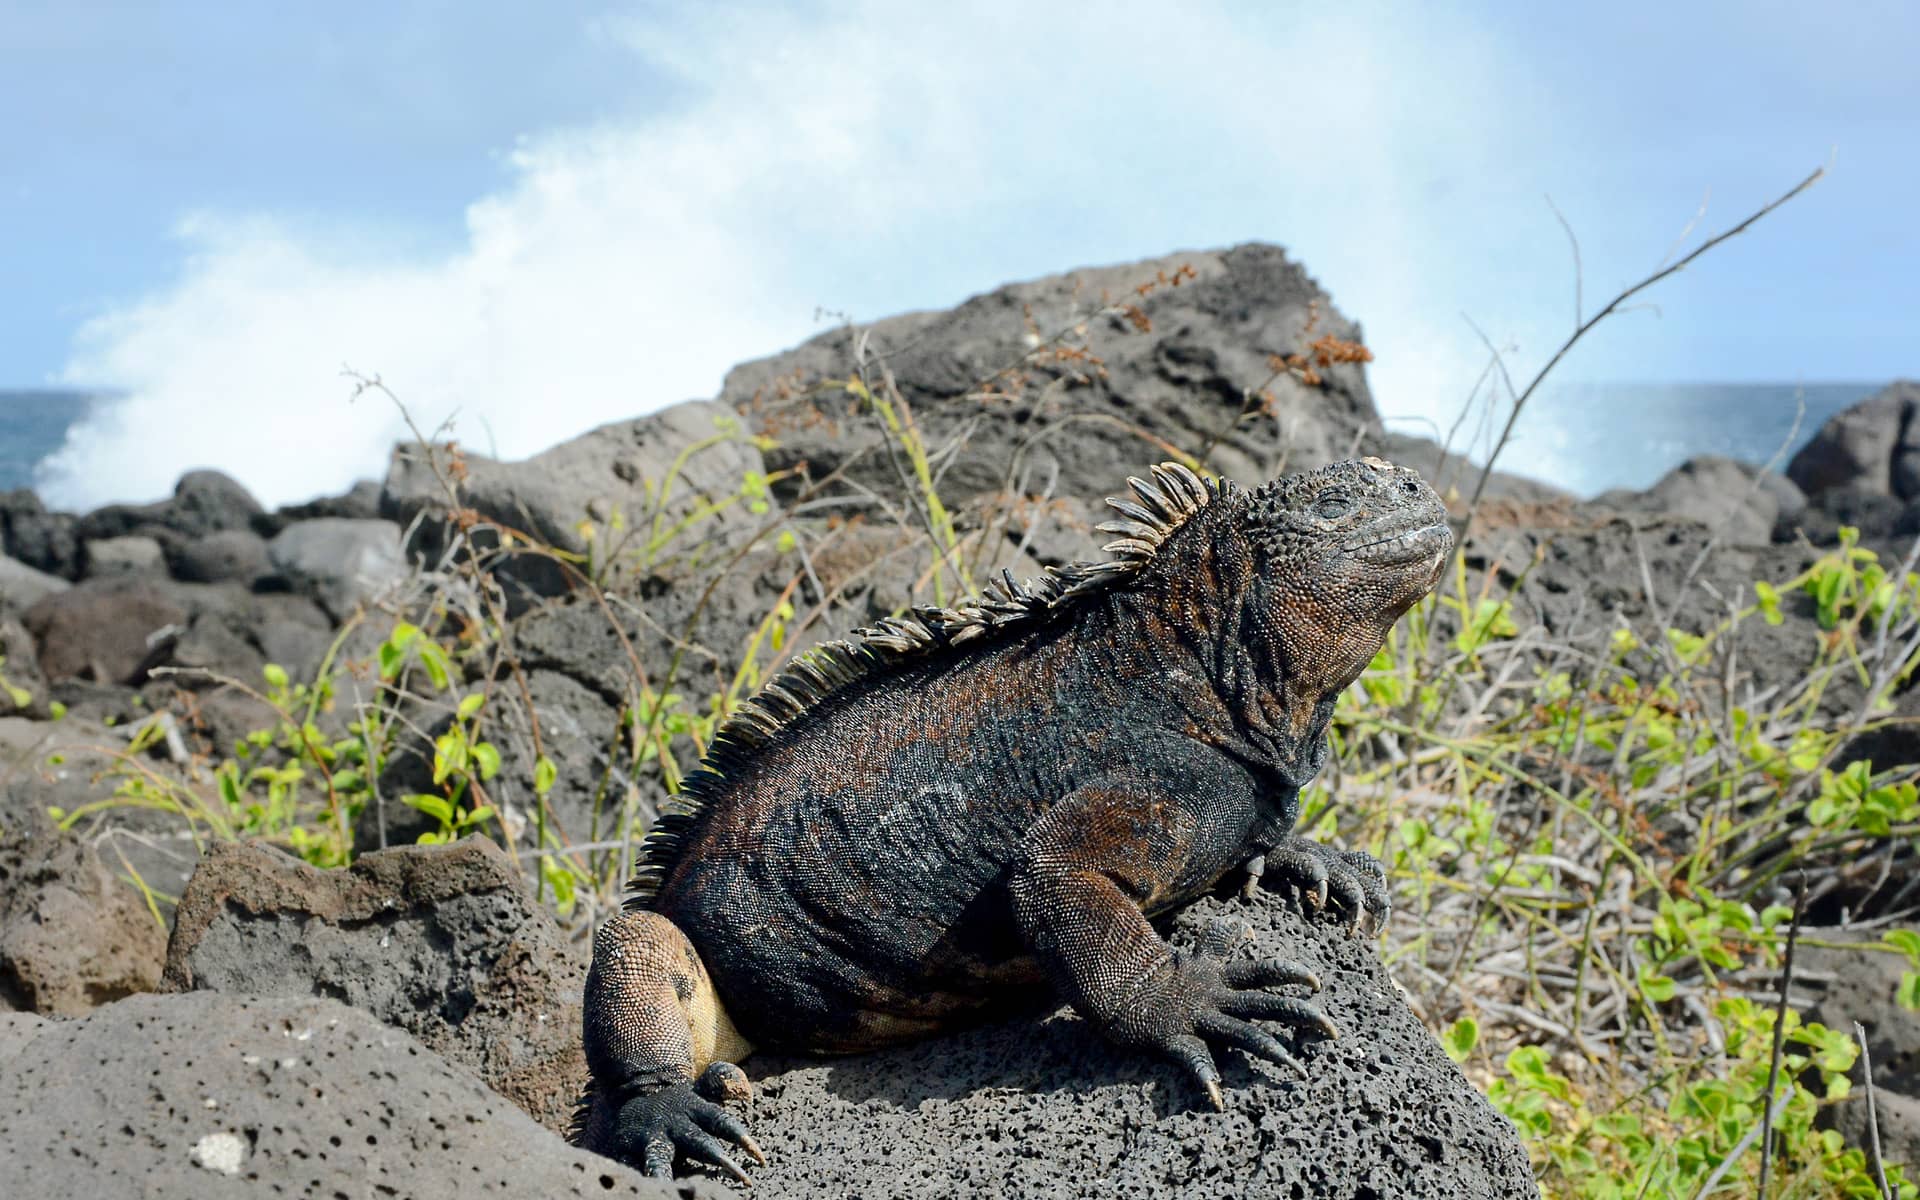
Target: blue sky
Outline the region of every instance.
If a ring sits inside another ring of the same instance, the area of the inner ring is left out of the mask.
[[[1833,173],[1810,193],[1652,295],[1657,306],[1605,327],[1565,365],[1570,380],[1876,380],[1920,371],[1920,240],[1911,211],[1920,189],[1920,6],[1908,4],[1316,5],[684,5],[340,4],[314,6],[0,2],[0,280],[0,387],[56,383],[124,389],[129,398],[78,429],[42,480],[52,498],[74,505],[158,495],[191,466],[227,468],[272,502],[299,499],[380,472],[397,418],[348,398],[340,366],[383,374],[429,423],[453,413],[467,443],[522,455],[596,424],[715,390],[726,367],[816,333],[820,308],[866,318],[951,303],[1012,278],[1258,238],[1287,245],[1367,330],[1380,408],[1398,419],[1445,419],[1467,395],[1483,359],[1467,313],[1528,369],[1545,358],[1573,318],[1571,262],[1548,193],[1581,236],[1588,306],[1658,263],[1706,199],[1695,236],[1724,227],[1831,157]]]

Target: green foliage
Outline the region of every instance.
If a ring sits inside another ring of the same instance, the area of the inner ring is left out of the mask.
[[[1752,1194],[1761,1155],[1753,1132],[1766,1101],[1773,1008],[1745,994],[1776,976],[1792,909],[1776,901],[1788,873],[1859,857],[1876,847],[1920,849],[1920,794],[1911,770],[1878,773],[1869,761],[1832,765],[1857,729],[1823,704],[1830,681],[1845,678],[1869,694],[1845,707],[1873,712],[1913,669],[1916,581],[1894,581],[1850,538],[1794,581],[1756,587],[1756,603],[1707,631],[1611,629],[1602,658],[1586,665],[1531,652],[1515,630],[1510,597],[1473,587],[1460,560],[1443,592],[1411,612],[1338,707],[1333,742],[1341,779],[1343,840],[1372,847],[1429,922],[1389,931],[1388,956],[1411,987],[1426,979],[1442,1047],[1478,1081],[1527,1138],[1548,1197],[1693,1197],[1717,1170],[1716,1194]],[[1814,1126],[1820,1108],[1844,1097],[1855,1048],[1850,1037],[1789,1017],[1773,1178],[1794,1180],[1793,1196],[1877,1196],[1862,1153]],[[1820,619],[1804,685],[1750,706],[1716,704],[1728,635],[1746,619],[1779,624],[1790,596],[1805,595]],[[1858,949],[1905,955],[1899,1002],[1920,1006],[1920,933],[1897,929]],[[1539,1026],[1502,1017],[1520,1009],[1570,1032],[1542,1043]],[[1323,823],[1336,811],[1317,795],[1307,807]],[[1915,1186],[1893,1171],[1895,1194],[1912,1199]],[[1474,963],[1500,961],[1504,975],[1476,975]]]
[[[1725,997],[1713,1010],[1727,1047],[1711,1074],[1681,1062],[1664,1100],[1642,1095],[1604,1109],[1567,1074],[1555,1071],[1543,1047],[1525,1044],[1509,1052],[1488,1090],[1489,1099],[1523,1131],[1544,1169],[1547,1193],[1596,1200],[1632,1200],[1637,1197],[1690,1198],[1704,1194],[1752,1195],[1758,1182],[1760,1154],[1756,1133],[1768,1104],[1774,1010],[1742,997]],[[1862,1150],[1846,1147],[1839,1134],[1815,1128],[1821,1103],[1845,1097],[1857,1049],[1850,1037],[1815,1024],[1805,1024],[1789,1009],[1784,1053],[1773,1098],[1775,1177],[1801,1180],[1801,1194],[1868,1198],[1879,1194]],[[1920,1194],[1898,1166],[1887,1171],[1896,1196],[1908,1200]]]

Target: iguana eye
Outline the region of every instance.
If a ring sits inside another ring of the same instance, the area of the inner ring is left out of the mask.
[[[1338,494],[1332,494],[1320,497],[1314,507],[1315,515],[1326,520],[1334,520],[1346,515],[1351,509],[1351,502],[1345,497]]]

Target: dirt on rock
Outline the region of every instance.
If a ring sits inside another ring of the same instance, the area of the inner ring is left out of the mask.
[[[0,831],[0,1007],[54,1016],[79,1016],[115,999],[156,988],[166,945],[166,932],[156,913],[147,908],[133,888],[112,877],[90,846],[71,834],[44,827],[31,835]]]
[[[470,837],[452,845],[408,847],[366,854],[344,871],[322,871],[261,843],[221,844],[211,848],[182,895],[166,961],[166,988],[268,996],[331,996],[409,1033],[455,1063],[465,1066],[550,1129],[564,1131],[587,1078],[579,1035],[581,992],[588,964],[584,949],[568,941],[550,914],[527,894],[509,857],[485,837]]]

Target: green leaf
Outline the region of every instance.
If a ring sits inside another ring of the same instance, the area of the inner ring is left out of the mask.
[[[269,663],[262,668],[264,679],[272,690],[285,690],[289,685],[289,676],[285,669],[277,664]]]
[[[534,770],[533,784],[536,795],[544,797],[553,787],[557,778],[557,768],[553,761],[543,754],[537,761]]]
[[[478,693],[474,693],[463,698],[458,705],[457,714],[459,719],[469,719],[485,704],[485,695]]]
[[[1676,993],[1677,988],[1674,980],[1649,966],[1642,966],[1639,971],[1639,980],[1642,992],[1648,999],[1656,1003],[1665,1002],[1672,999]]]
[[[432,778],[435,785],[444,782],[448,776],[466,767],[468,762],[468,748],[465,737],[459,730],[454,729],[436,739]]]
[[[1451,1025],[1442,1036],[1441,1041],[1446,1053],[1456,1063],[1462,1063],[1468,1058],[1478,1042],[1479,1032],[1478,1022],[1469,1017],[1462,1017]]]
[[[500,754],[495,746],[486,742],[480,742],[471,746],[469,751],[473,762],[477,765],[482,781],[491,780],[499,771],[501,764]]]
[[[451,825],[453,814],[452,805],[444,798],[436,795],[415,793],[406,795],[401,798],[404,803],[444,824]]]
[[[1916,968],[1920,968],[1920,930],[1906,929],[1894,929],[1883,934],[1883,941],[1906,957],[1909,963]]]
[[[1920,1011],[1920,972],[1910,971],[1903,973],[1897,986],[1895,995],[1896,1001],[1900,1006],[1909,1010]]]
[[[65,704],[57,700],[50,702],[49,709],[51,720],[58,721],[66,717],[68,710]]]
[[[436,689],[444,690],[450,685],[451,663],[445,651],[438,644],[423,639],[419,644],[417,652],[420,661]]]

